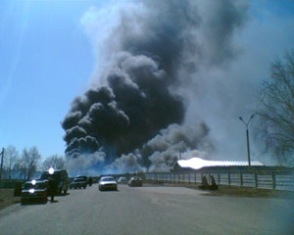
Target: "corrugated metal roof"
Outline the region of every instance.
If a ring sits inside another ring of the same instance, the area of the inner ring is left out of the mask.
[[[224,166],[248,166],[248,162],[246,161],[220,161],[206,160],[199,158],[195,157],[185,160],[178,160],[178,165],[183,168],[189,168],[197,170],[198,169],[202,169],[200,168],[205,167]],[[257,161],[251,161],[251,166],[263,166],[263,164],[261,162]]]

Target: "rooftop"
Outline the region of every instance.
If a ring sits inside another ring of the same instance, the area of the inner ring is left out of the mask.
[[[205,160],[200,158],[194,157],[189,159],[183,160],[178,160],[178,165],[183,168],[189,168],[197,170],[202,168],[205,167],[225,166],[248,166],[248,162],[246,161],[223,161]],[[261,162],[257,161],[251,161],[251,166],[263,166],[263,164]]]

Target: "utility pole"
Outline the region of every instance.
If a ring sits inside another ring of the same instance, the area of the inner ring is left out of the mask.
[[[0,173],[0,182],[2,179],[2,174],[3,168],[4,154],[4,148],[2,148],[1,157]]]
[[[183,148],[184,141],[181,141],[179,144],[179,160],[181,160],[182,156],[182,146]]]
[[[247,122],[244,121],[242,117],[239,117],[240,120],[245,124],[246,128],[246,136],[247,148],[248,162],[249,168],[251,165],[250,151],[249,136],[249,131],[248,126],[250,122],[254,116],[254,115],[253,113]]]

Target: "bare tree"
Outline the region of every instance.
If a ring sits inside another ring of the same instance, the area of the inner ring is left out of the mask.
[[[51,167],[53,167],[55,169],[64,169],[65,165],[65,161],[63,156],[53,155],[45,159],[45,161],[43,163],[42,167],[43,171],[45,171],[49,169]]]
[[[25,179],[29,179],[33,176],[37,169],[38,163],[41,157],[41,156],[39,153],[37,148],[35,147],[31,147],[33,148],[27,149],[25,148],[23,151],[22,156],[20,160],[20,170],[24,178]]]
[[[283,58],[272,64],[271,71],[271,80],[267,82],[264,82],[260,97],[260,106],[257,112],[260,119],[259,132],[265,140],[267,149],[273,150],[280,163],[293,165],[294,163],[293,153],[294,149],[294,50],[286,53]]]
[[[16,167],[19,160],[19,154],[15,146],[11,145],[9,145],[5,150],[5,155],[4,168],[8,179],[10,180],[12,178],[13,172],[13,171]]]

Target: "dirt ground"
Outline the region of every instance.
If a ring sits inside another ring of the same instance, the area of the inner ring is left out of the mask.
[[[0,210],[15,203],[19,203],[20,201],[20,197],[14,197],[14,189],[0,189]]]
[[[294,199],[294,191],[289,191],[275,190],[265,189],[246,187],[230,186],[222,185],[218,187],[218,190],[212,191],[206,190],[202,190],[206,193],[204,195],[211,196],[229,196],[246,197],[250,197],[279,198],[283,198]],[[186,187],[199,190],[199,185],[191,184],[173,184],[159,183],[159,185],[165,186]],[[209,194],[208,194],[205,192],[209,192]]]
[[[246,187],[226,186],[219,186],[219,189],[215,191],[210,191],[210,194],[206,194],[206,195],[211,196],[227,196],[246,197],[250,197],[269,198],[283,198],[294,199],[294,192],[290,191],[268,190],[270,189],[261,189]]]

